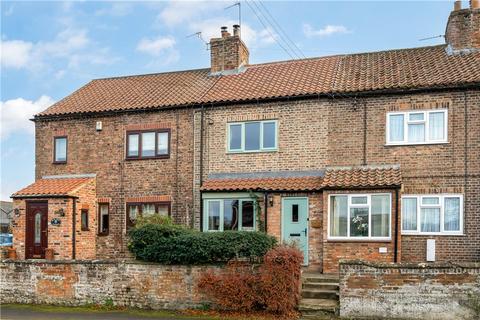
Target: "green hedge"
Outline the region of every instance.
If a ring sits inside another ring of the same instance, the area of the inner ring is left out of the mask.
[[[175,225],[154,225],[152,224],[132,229],[129,234],[130,238],[129,248],[131,252],[135,254],[136,258],[141,260],[166,264],[204,264],[229,261],[233,258],[244,258],[255,259],[261,257],[270,249],[276,245],[276,239],[273,237],[261,232],[233,231],[219,232],[201,232],[187,229],[183,227]]]

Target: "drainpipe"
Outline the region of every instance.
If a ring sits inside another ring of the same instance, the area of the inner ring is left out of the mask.
[[[202,105],[201,109],[201,113],[200,134],[200,166],[199,175],[200,173],[199,182],[200,189],[203,183],[203,140],[204,120],[204,105]],[[200,231],[203,231],[203,204],[202,193],[199,189],[200,197]]]
[[[264,230],[266,234],[268,230],[268,223],[267,225],[268,220],[267,219],[268,201],[268,192],[264,192],[264,224]]]
[[[72,198],[73,203],[72,222],[72,259],[75,260],[76,258],[76,199],[74,198]]]
[[[399,200],[399,188],[396,188],[395,191],[395,229],[394,248],[394,262],[397,263],[398,261],[398,232],[399,228],[398,223]]]

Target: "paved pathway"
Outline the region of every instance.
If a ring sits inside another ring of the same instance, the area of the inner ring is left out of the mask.
[[[56,312],[41,311],[23,307],[7,306],[0,306],[0,320],[31,320],[76,320],[90,319],[101,320],[115,320],[119,319],[142,320],[167,320],[180,319],[184,320],[189,318],[186,317],[174,317],[176,316],[169,317],[157,317],[134,315],[130,313],[117,311],[113,312],[84,312],[80,311],[70,312]],[[194,317],[189,319],[195,319]]]

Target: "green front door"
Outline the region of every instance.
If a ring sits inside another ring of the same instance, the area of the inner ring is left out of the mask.
[[[299,248],[303,252],[304,258],[304,265],[308,265],[308,198],[290,197],[282,198],[282,241],[287,244],[293,244]]]

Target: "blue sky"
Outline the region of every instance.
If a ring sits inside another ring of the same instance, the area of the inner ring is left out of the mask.
[[[34,127],[29,118],[94,78],[209,67],[209,53],[201,39],[187,36],[200,31],[206,40],[213,36],[218,36],[222,25],[230,26],[238,21],[237,9],[223,9],[236,1],[196,1],[192,2],[156,1],[145,2],[77,1],[73,2],[1,1],[1,8],[1,158],[1,171],[0,198],[5,201],[15,191],[34,181]],[[290,59],[294,54],[285,52],[277,42],[282,43],[282,32],[264,21],[263,25],[250,7],[261,17],[269,17],[264,6],[304,55],[308,57],[442,44],[443,38],[422,41],[418,39],[444,34],[448,16],[453,6],[453,1],[402,2],[398,1],[263,1],[263,7],[255,0],[242,0],[242,36],[250,50],[250,63],[257,63]]]

